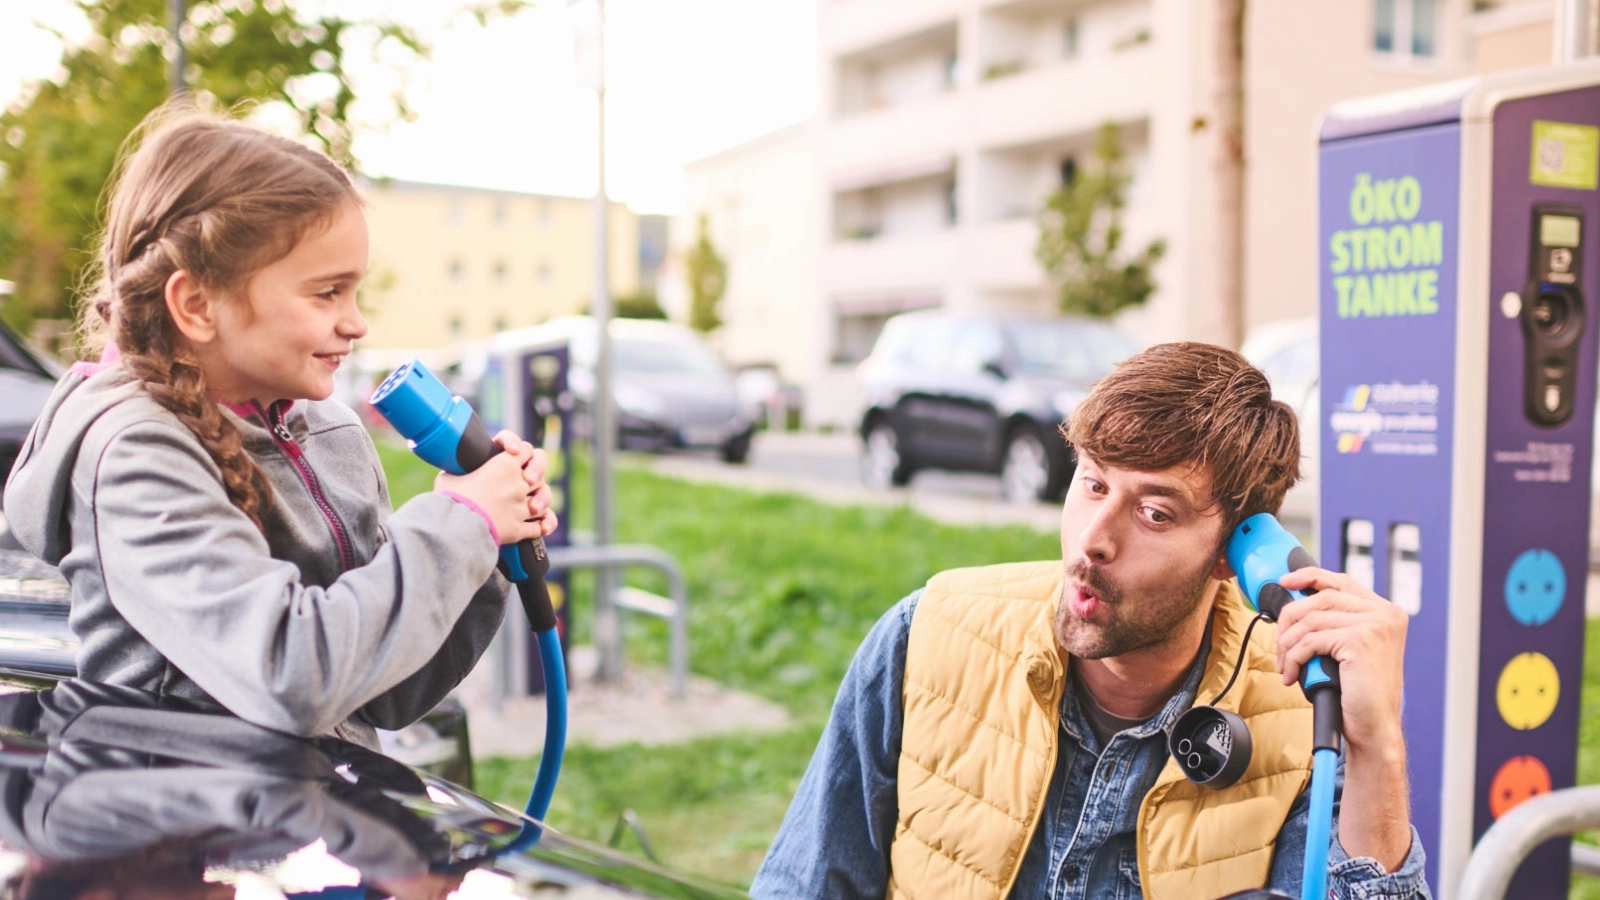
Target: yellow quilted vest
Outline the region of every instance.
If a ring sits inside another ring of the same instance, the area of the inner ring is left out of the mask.
[[[898,769],[898,821],[890,852],[890,898],[1000,900],[1009,894],[1040,817],[1056,761],[1060,703],[1067,669],[1055,642],[1053,625],[1063,580],[1059,560],[949,571],[932,579],[919,602],[910,629],[903,690],[904,730]],[[1265,885],[1275,840],[1293,802],[1310,780],[1312,713],[1297,686],[1284,687],[1276,671],[1270,625],[1258,625],[1239,680],[1219,706],[1242,715],[1250,727],[1255,747],[1249,767],[1236,785],[1220,791],[1192,785],[1170,759],[1141,805],[1137,837],[1139,873],[1145,897],[1160,900],[1196,900]],[[1212,699],[1228,681],[1251,615],[1231,582],[1217,596],[1210,651],[1199,689],[1200,699]]]

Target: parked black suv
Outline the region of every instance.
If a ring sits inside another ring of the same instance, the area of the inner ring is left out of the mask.
[[[1061,499],[1076,464],[1056,428],[1087,393],[1089,386],[1138,349],[1135,342],[1109,325],[1087,319],[990,315],[929,310],[903,314],[890,319],[858,374],[864,396],[862,473],[868,484],[883,487],[906,484],[917,469],[930,468],[1000,473],[1004,495],[1015,504]]]
[[[42,409],[60,373],[59,367],[42,354],[27,346],[9,326],[0,320],[0,485],[4,482],[20,450],[21,445],[38,414]]]

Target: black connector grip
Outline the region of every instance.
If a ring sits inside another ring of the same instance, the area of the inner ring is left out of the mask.
[[[545,578],[549,570],[549,562],[542,538],[520,541],[515,547],[517,566],[512,568],[503,558],[501,568],[516,584],[525,613],[533,630],[540,634],[556,627],[557,619]],[[461,436],[456,451],[457,462],[463,471],[474,471],[503,450],[490,436],[485,425],[474,411]]]
[[[1324,683],[1309,691],[1309,698],[1313,708],[1313,750],[1330,749],[1337,753],[1342,749],[1342,716],[1340,691],[1332,683]]]

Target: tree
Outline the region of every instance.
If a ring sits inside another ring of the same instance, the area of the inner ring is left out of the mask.
[[[664,320],[668,318],[666,312],[660,307],[657,296],[654,292],[648,291],[618,296],[613,299],[613,314],[615,318],[656,319]],[[581,312],[585,315],[592,315],[592,304],[586,300]]]
[[[1126,308],[1143,304],[1156,288],[1151,271],[1165,252],[1165,242],[1157,239],[1138,252],[1123,259],[1121,214],[1126,204],[1125,194],[1132,177],[1124,171],[1124,156],[1116,124],[1106,123],[1099,131],[1092,170],[1079,172],[1051,196],[1039,216],[1039,235],[1034,255],[1057,286],[1060,311],[1097,317],[1109,317]]]
[[[686,259],[685,266],[691,301],[689,325],[704,334],[722,326],[718,308],[726,288],[726,263],[710,240],[707,216],[702,213],[698,221],[698,236]]]
[[[91,34],[82,44],[66,46],[57,76],[37,84],[0,117],[0,277],[15,281],[14,295],[0,310],[6,321],[25,330],[35,318],[65,318],[91,258],[93,236],[99,227],[103,191],[122,143],[147,113],[166,100],[168,88],[166,0],[74,0],[91,25]],[[347,165],[355,126],[350,113],[355,94],[345,63],[353,51],[366,50],[393,62],[425,59],[428,49],[410,29],[390,24],[364,23],[332,15],[300,16],[292,2],[281,0],[189,0],[182,35],[187,56],[185,79],[198,106],[230,109],[243,102],[268,104],[291,110],[303,132]],[[390,98],[393,115],[411,117],[402,94]],[[473,12],[478,17],[513,11],[501,2]]]

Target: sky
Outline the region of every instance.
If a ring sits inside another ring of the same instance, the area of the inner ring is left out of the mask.
[[[593,195],[596,169],[596,101],[594,91],[578,81],[573,27],[592,6],[569,7],[568,0],[543,0],[528,12],[481,27],[442,0],[381,0],[382,13],[412,26],[433,44],[433,58],[396,78],[390,68],[352,60],[358,95],[380,97],[402,87],[418,118],[360,135],[353,149],[366,175],[577,196]],[[606,0],[607,194],[643,213],[676,213],[683,203],[682,165],[812,115],[816,104],[815,0]],[[86,33],[86,25],[68,0],[3,0],[0,4],[0,106],[11,106],[31,80],[50,77],[58,67],[62,43],[39,23],[77,40]],[[301,0],[299,8],[332,10],[351,18],[376,15],[380,0]]]

